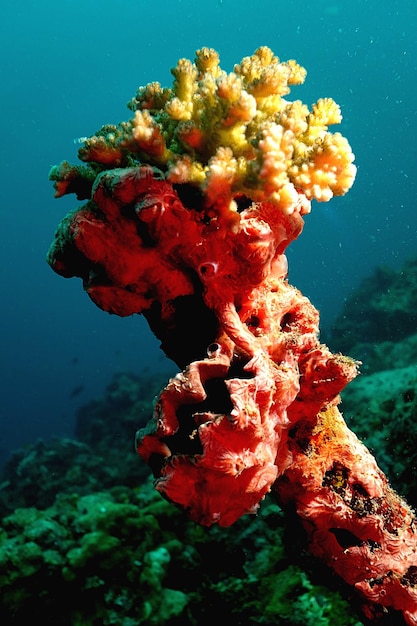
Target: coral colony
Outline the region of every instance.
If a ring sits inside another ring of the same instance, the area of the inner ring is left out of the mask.
[[[299,100],[286,100],[291,86],[303,83],[306,73],[295,61],[280,62],[268,47],[261,47],[227,73],[220,68],[218,54],[208,47],[197,51],[194,63],[182,58],[172,70],[174,81],[171,89],[154,82],[140,88],[128,106],[134,113],[129,121],[103,127],[80,146],[79,157],[85,164],[73,165],[65,161],[50,170],[57,198],[71,192],[88,202],[62,219],[47,258],[50,265],[60,276],[81,276],[87,294],[101,309],[121,316],[142,313],[161,342],[161,348],[183,371],[169,381],[156,403],[153,419],[137,436],[137,450],[154,471],[156,489],[201,525],[229,526],[245,513],[255,513],[266,492],[273,491],[282,507],[293,506],[306,530],[311,551],[356,589],[365,615],[373,622],[390,615],[410,625],[417,625],[417,563],[416,518],[406,503],[393,491],[372,456],[346,425],[337,407],[341,390],[357,375],[357,361],[332,352],[319,342],[319,315],[308,299],[287,282],[286,247],[300,235],[312,200],[327,201],[348,191],[355,178],[354,156],[346,138],[327,129],[342,120],[339,106],[330,98],[319,99],[310,109]]]

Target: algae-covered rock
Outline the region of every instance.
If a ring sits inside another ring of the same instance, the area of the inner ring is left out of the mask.
[[[55,438],[47,443],[41,440],[32,445],[27,446],[15,452],[5,466],[1,477],[0,492],[0,514],[5,515],[17,508],[35,506],[41,510],[52,505],[57,494],[74,491],[79,494],[97,491],[107,486],[111,486],[115,473],[111,466],[107,466],[99,456],[95,455],[89,446],[78,441],[65,438]]]
[[[134,487],[149,475],[149,470],[139,458],[134,447],[134,438],[137,428],[147,422],[152,414],[154,397],[167,379],[167,374],[138,375],[126,372],[116,374],[109,384],[103,397],[89,403],[79,409],[76,418],[76,439],[55,438],[48,442],[42,440],[16,451],[5,465],[0,481],[0,515],[5,515],[20,507],[35,506],[42,509],[52,505],[57,494],[67,493],[88,494],[119,485]]]
[[[187,598],[181,590],[169,587],[166,582],[167,567],[159,568],[158,575],[150,576],[150,564],[155,572],[155,550],[164,554],[167,566],[174,551],[172,544],[173,531],[162,531],[152,511],[151,493],[144,487],[136,491],[125,488],[83,496],[71,495],[58,496],[53,506],[41,511],[34,508],[19,509],[3,519],[0,546],[0,618],[3,624],[22,624],[35,614],[42,617],[42,624],[95,624],[99,618],[101,624],[125,623],[165,623],[174,615],[181,614],[187,603]],[[129,602],[120,607],[117,589],[128,590]],[[162,612],[160,606],[161,596],[169,598]],[[115,622],[111,616],[116,613],[119,621]],[[154,621],[154,615],[158,615],[158,621]]]
[[[205,529],[193,524],[180,512],[162,499],[148,483],[135,490],[122,487],[83,496],[65,494],[57,497],[54,505],[42,511],[34,508],[20,509],[3,519],[0,543],[0,622],[12,626],[29,622],[34,615],[41,616],[43,626],[87,626],[104,625],[130,626],[143,624],[179,626],[192,626],[216,619],[220,613],[223,619],[237,625],[268,624],[296,625],[313,623],[313,618],[306,618],[312,610],[316,618],[321,606],[323,626],[361,625],[339,593],[311,583],[309,572],[297,569],[296,579],[283,542],[284,517],[272,502],[267,502],[258,517],[246,517],[227,529],[217,528]],[[306,563],[314,569],[314,560],[307,556]],[[290,605],[296,607],[294,615],[290,614]],[[289,577],[297,582],[288,584]]]
[[[371,276],[365,278],[346,301],[342,311],[333,324],[328,341],[331,348],[359,359],[364,362],[363,371],[367,373],[409,365],[417,356],[417,258],[408,260],[399,271],[384,267],[377,268]]]
[[[305,572],[297,566],[290,566],[284,570],[279,571],[275,577],[271,577],[261,583],[260,592],[264,593],[268,601],[264,609],[264,614],[270,624],[276,623],[280,624],[289,623],[301,626],[332,626],[336,623],[345,624],[345,626],[360,626],[361,622],[354,616],[349,616],[346,610],[346,605],[339,595],[320,585],[313,585]]]

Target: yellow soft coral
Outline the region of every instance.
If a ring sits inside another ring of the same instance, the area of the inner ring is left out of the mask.
[[[132,133],[133,138],[137,143],[137,147],[139,151],[149,156],[158,164],[164,164],[170,157],[170,152],[167,148],[165,140],[162,133],[162,129],[152,116],[148,110],[137,110],[134,117]]]
[[[301,84],[306,76],[306,70],[293,60],[281,62],[268,47],[263,46],[234,66],[234,72],[227,73],[221,69],[218,52],[208,47],[197,50],[194,62],[181,58],[172,70],[174,80],[171,88],[163,88],[155,82],[140,88],[128,105],[135,113],[133,120],[116,127],[107,126],[85,142],[79,153],[83,160],[115,167],[136,161],[158,166],[171,182],[194,185],[201,190],[206,206],[220,213],[236,210],[236,202],[242,195],[255,201],[269,200],[286,213],[298,206],[298,197],[301,193],[309,200],[327,201],[334,195],[343,195],[353,183],[355,176],[354,156],[346,139],[338,133],[329,133],[328,126],[340,123],[342,118],[339,106],[330,98],[319,99],[310,109],[299,100],[291,102],[284,98],[290,91],[290,86]]]
[[[294,133],[290,130],[285,130],[281,124],[271,123],[261,132],[261,137],[257,144],[257,160],[252,162],[254,172],[261,183],[266,196],[272,200],[277,200],[279,197],[280,190],[289,184],[288,171],[288,165],[291,161],[293,153]]]
[[[205,47],[196,52],[195,64],[198,70],[199,70],[200,76],[209,73],[216,78],[222,72],[220,68],[219,61],[219,54],[214,49]]]
[[[192,98],[197,88],[197,81],[198,71],[195,65],[187,59],[180,59],[178,62],[176,67],[171,70],[171,72],[175,78],[173,89],[177,98],[184,102],[189,102]]]
[[[344,195],[353,184],[356,173],[356,168],[353,164],[353,153],[347,140],[339,133],[331,134],[327,132],[321,141],[314,143],[309,153],[303,158],[293,163],[289,169],[289,175],[295,186],[302,189],[308,199],[315,199],[319,201],[328,201],[334,196]]]

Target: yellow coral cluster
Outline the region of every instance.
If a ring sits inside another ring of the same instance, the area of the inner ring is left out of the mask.
[[[293,211],[300,191],[310,200],[328,201],[333,195],[343,195],[352,186],[355,176],[354,156],[347,140],[339,133],[331,134],[327,126],[340,123],[342,117],[338,105],[330,98],[322,98],[310,109],[300,101],[289,102],[284,97],[290,92],[290,86],[303,83],[307,72],[294,61],[281,62],[266,45],[235,66],[233,72],[227,73],[220,68],[218,52],[209,48],[198,49],[194,63],[182,58],[172,70],[174,78],[172,88],[163,88],[155,82],[139,89],[129,106],[135,113],[132,120],[105,133],[100,132],[86,142],[79,155],[84,160],[108,164],[114,155],[114,166],[121,164],[126,156],[161,167],[172,183],[189,183],[200,188],[208,204],[220,210],[233,207],[235,198],[246,196],[256,201],[270,200],[286,212]]]

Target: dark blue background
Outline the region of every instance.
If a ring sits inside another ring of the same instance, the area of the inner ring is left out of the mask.
[[[269,45],[282,60],[294,58],[308,69],[306,85],[294,88],[290,97],[312,104],[319,97],[332,96],[342,107],[344,120],[340,130],[350,139],[359,169],[356,184],[347,197],[324,204],[314,204],[301,238],[289,249],[290,279],[321,309],[323,326],[329,326],[349,293],[377,265],[385,264],[396,268],[416,252],[417,85],[416,74],[417,44],[417,5],[415,0],[363,0],[337,1],[225,0],[221,1],[163,0],[154,3],[137,0],[69,0],[15,1],[3,0],[0,23],[0,97],[1,127],[0,246],[1,300],[0,445],[4,459],[10,449],[43,437],[72,434],[75,410],[81,404],[100,395],[115,372],[127,369],[137,372],[172,367],[158,351],[158,345],[141,318],[118,319],[96,309],[82,290],[81,281],[60,279],[43,261],[58,221],[77,203],[73,196],[55,201],[47,171],[62,159],[76,160],[76,138],[94,133],[103,123],[116,123],[131,116],[125,105],[139,86],[155,79],[168,86],[173,81],[169,70],[181,56],[193,58],[195,50],[205,45],[219,50],[223,68],[227,70],[261,45]],[[84,390],[71,399],[71,391],[81,384]]]

